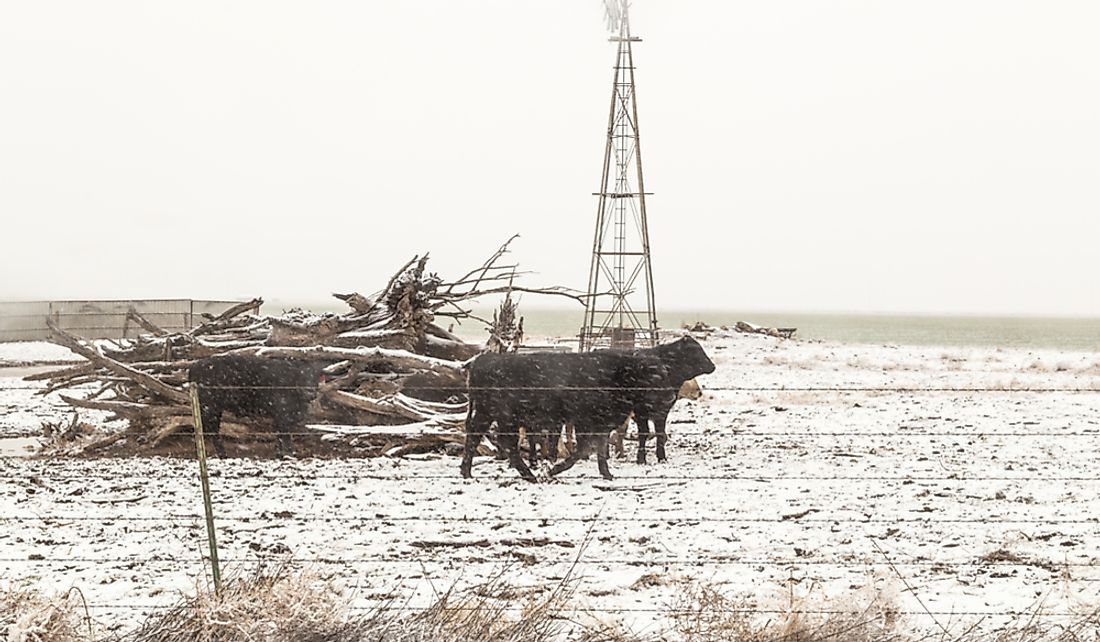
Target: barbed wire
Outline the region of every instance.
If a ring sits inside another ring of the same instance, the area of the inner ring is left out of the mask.
[[[746,524],[926,524],[931,525],[954,524],[998,524],[1089,525],[1100,524],[1100,518],[929,518],[899,517],[889,518],[799,517],[790,515],[775,517],[658,516],[645,517],[605,516],[572,517],[568,516],[412,516],[324,514],[312,515],[265,511],[261,514],[237,515],[217,515],[218,522],[245,522],[269,520],[323,522],[407,522],[474,523],[491,522],[495,524],[510,522],[578,523],[586,524],[599,522],[656,524],[656,523],[693,525],[703,523]],[[0,515],[0,523],[39,521],[78,522],[189,522],[205,518],[198,514],[183,514],[154,516],[48,515]],[[823,512],[819,509],[803,509],[799,512]]]
[[[639,613],[696,614],[702,612],[737,614],[806,615],[866,615],[868,610],[786,609],[735,608],[707,605],[705,609],[700,608],[650,607],[611,607],[562,609],[558,612],[585,611],[601,613]],[[1010,617],[1035,616],[1033,612],[1028,610],[1010,611],[911,611],[889,610],[893,615],[904,616]],[[347,608],[353,611],[409,611],[413,612],[428,611],[476,611],[484,607],[462,605],[432,606],[393,605],[380,600],[381,606],[354,605]],[[179,608],[179,604],[157,604],[153,605],[106,603],[90,603],[89,608],[125,610],[170,610]],[[1042,612],[1040,617],[1083,617],[1088,614],[1072,612]],[[525,612],[530,607],[521,606],[493,605],[492,611]]]
[[[903,393],[1100,393],[1100,387],[1094,385],[1070,387],[1051,387],[967,386],[919,387],[894,385],[888,386],[709,386],[701,388],[704,395],[709,392],[877,392]],[[668,393],[680,391],[680,387],[650,386],[615,386],[611,387],[587,386],[540,386],[536,387],[512,386],[402,386],[400,390],[446,392],[463,394],[469,391],[510,391],[611,392],[616,391],[635,392],[654,391]],[[200,390],[295,390],[315,392],[320,388],[313,386],[217,386],[199,385]],[[0,385],[0,390],[28,390],[43,391],[51,386],[45,384],[39,385]],[[95,382],[75,384],[71,389],[92,386]],[[59,386],[54,392],[68,388]],[[176,388],[182,393],[184,388]]]
[[[748,439],[787,438],[814,439],[842,438],[915,439],[951,438],[956,439],[1018,438],[1100,438],[1100,430],[1070,431],[986,431],[872,431],[771,431],[739,430],[736,426],[728,425],[702,430],[683,430],[674,427],[697,421],[686,422],[682,420],[666,425],[665,435],[670,438],[697,437],[714,437]],[[403,425],[362,426],[363,431],[351,430],[346,431],[320,428],[326,424],[313,424],[320,427],[309,431],[246,430],[222,433],[223,438],[232,441],[255,437],[280,437],[284,436],[322,439],[331,438],[383,440],[387,438],[420,437],[464,437],[466,433],[460,424],[449,427],[444,423],[436,427],[400,429]],[[0,435],[0,439],[38,439],[48,442],[49,438],[39,434],[20,433],[9,435]],[[610,428],[606,431],[568,431],[570,436],[602,436],[613,432]],[[637,441],[639,431],[632,429],[624,434],[626,440],[632,443]],[[659,435],[655,430],[646,430],[647,441]],[[213,437],[213,433],[207,432],[206,437]],[[342,428],[343,424],[331,424]],[[551,430],[550,435],[558,435]]]
[[[702,391],[741,392],[1040,392],[1044,393],[1063,392],[1100,392],[1099,387],[931,387],[885,386],[812,386],[802,387],[780,386],[708,386]],[[401,390],[408,390],[462,393],[474,391],[545,392],[657,392],[672,393],[680,391],[680,387],[656,386],[402,386]],[[313,391],[319,388],[306,386],[211,386],[203,384],[197,386],[200,390],[243,390],[247,389],[266,390],[300,390]]]
[[[675,427],[699,423],[703,420],[686,422],[679,420],[666,425],[666,435],[679,437],[688,436],[763,438],[768,437],[903,437],[925,438],[942,437],[967,438],[1002,437],[1100,437],[1100,429],[1076,431],[931,431],[924,430],[910,431],[901,425],[897,431],[827,431],[787,430],[767,431],[739,429],[738,425],[723,425],[704,430],[685,430]],[[412,428],[402,431],[405,425],[399,424],[393,425],[353,426],[364,430],[340,430],[345,424],[309,424],[318,428],[304,431],[252,430],[227,432],[222,434],[225,438],[264,436],[333,437],[371,437],[375,438],[417,436],[453,436],[460,437],[466,435],[460,425],[443,424],[423,429]],[[591,436],[611,433],[610,427],[607,432],[569,431],[570,434]],[[634,441],[638,431],[632,429],[626,434],[629,440]],[[41,438],[41,435],[12,435],[12,438]],[[645,434],[649,437],[656,436],[656,432],[649,430]],[[1096,415],[1100,420],[1100,408]]]
[[[1100,477],[1072,476],[960,476],[952,475],[928,476],[798,475],[669,475],[653,476],[616,474],[613,481],[582,476],[572,477],[555,477],[553,482],[585,484],[612,484],[606,488],[615,489],[613,483],[628,481],[667,482],[690,481],[744,481],[748,482],[803,481],[883,481],[906,482],[944,481],[957,482],[1100,482]],[[449,480],[463,482],[457,474],[407,474],[389,475],[373,473],[314,474],[309,471],[284,474],[267,474],[244,470],[239,474],[231,474],[215,469],[210,472],[211,479],[268,481],[273,480],[340,480],[353,481],[366,480],[389,481]],[[103,473],[52,469],[48,468],[0,475],[2,480],[18,480],[34,484],[26,478],[28,474],[49,479],[69,478],[75,482],[90,479],[103,479],[119,480],[119,474],[110,472]],[[125,473],[128,480],[137,477],[143,479],[178,480],[180,475],[158,471],[151,473],[129,470]],[[516,473],[479,474],[474,481],[520,481]],[[627,486],[621,490],[631,490]]]
[[[652,567],[663,566],[758,566],[791,569],[803,566],[812,567],[856,568],[902,566],[906,567],[957,568],[1029,567],[1055,572],[1064,568],[1100,568],[1091,562],[1049,561],[1037,560],[1003,561],[996,560],[950,561],[915,560],[890,562],[869,560],[815,560],[807,558],[791,559],[772,558],[743,560],[718,558],[696,559],[664,558],[648,559],[640,558],[563,559],[556,561],[541,561],[541,565],[558,566],[592,566],[611,565]],[[417,556],[413,557],[336,558],[328,557],[297,557],[288,559],[277,554],[266,557],[220,557],[220,562],[226,564],[251,564],[273,562],[298,566],[307,565],[334,565],[356,567],[375,565],[411,565],[444,563],[469,565],[473,564],[499,566],[502,561],[470,558]],[[105,564],[132,565],[166,564],[175,565],[208,562],[208,558],[183,557],[154,555],[147,557],[43,557],[28,558],[0,557],[0,564],[63,565],[101,565]],[[1100,582],[1099,578],[1082,578],[1078,581]],[[484,549],[490,547],[476,544],[467,548]],[[547,544],[533,544],[541,549]],[[518,544],[515,548],[527,548]]]
[[[684,431],[676,430],[666,431],[668,436],[684,437],[690,436],[764,438],[769,437],[797,437],[801,438],[856,437],[947,438],[1022,437],[1065,437],[1069,438],[1100,437],[1100,432],[940,432],[789,432],[736,431],[720,428],[707,431]],[[378,438],[412,436],[439,436],[445,434],[460,436],[465,434],[457,429],[449,433],[411,430],[407,432],[387,431],[379,432],[349,433],[324,431],[281,433],[277,431],[249,431],[243,436],[279,436],[283,435],[323,437],[327,436],[350,437],[373,437]],[[603,432],[571,431],[572,435],[595,436],[607,434]],[[627,436],[629,441],[635,441],[636,431],[631,431]],[[649,430],[648,437],[654,437],[657,433]]]
[[[702,431],[686,431],[666,428],[666,435],[670,438],[691,437],[756,438],[826,438],[849,437],[888,438],[966,438],[970,439],[993,438],[1100,438],[1100,432],[935,432],[858,432],[778,431],[774,432],[737,430],[732,427],[720,427]],[[443,427],[433,430],[410,429],[406,431],[392,430],[388,428],[401,428],[401,424],[392,426],[380,425],[375,433],[368,430],[362,432],[325,430],[279,432],[266,430],[224,433],[223,438],[232,441],[253,437],[275,437],[280,436],[324,438],[329,437],[378,439],[408,437],[463,437],[466,433],[457,426],[449,430]],[[41,435],[22,434],[7,436],[0,435],[0,439],[49,439]],[[605,432],[570,431],[570,435],[585,436],[597,436],[611,433],[611,429]],[[632,430],[625,435],[628,442],[636,442],[637,431]],[[651,430],[646,433],[648,439],[654,438],[659,434]],[[180,434],[194,434],[188,430]],[[207,437],[213,437],[208,428]]]

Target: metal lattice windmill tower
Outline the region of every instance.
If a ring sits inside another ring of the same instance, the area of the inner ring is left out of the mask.
[[[606,0],[609,29],[615,34],[609,40],[618,44],[601,184],[597,216],[588,286],[585,319],[580,335],[580,349],[584,351],[602,347],[625,349],[657,345],[658,328],[655,310],[646,205],[639,134],[632,44],[641,40],[630,34],[627,0]]]

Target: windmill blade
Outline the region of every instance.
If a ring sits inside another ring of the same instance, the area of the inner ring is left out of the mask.
[[[629,0],[604,0],[605,10],[605,17],[608,31],[613,33],[622,31],[628,15],[629,4]]]

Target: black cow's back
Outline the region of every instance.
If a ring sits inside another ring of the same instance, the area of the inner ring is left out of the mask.
[[[468,381],[471,400],[478,411],[498,412],[504,408],[520,418],[529,417],[552,418],[563,422],[576,421],[605,423],[630,413],[632,393],[639,387],[652,385],[654,374],[651,369],[660,367],[659,360],[641,361],[629,354],[612,352],[584,353],[483,354],[472,362]]]
[[[196,361],[189,370],[189,381],[198,385],[202,402],[236,414],[251,415],[266,415],[275,412],[289,412],[298,411],[304,414],[305,407],[316,394],[320,372],[312,363],[298,360],[260,357],[251,355],[220,355]]]

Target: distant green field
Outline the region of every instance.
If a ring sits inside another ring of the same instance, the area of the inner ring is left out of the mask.
[[[678,329],[682,324],[703,321],[713,326],[732,325],[740,320],[771,327],[796,327],[798,338],[828,340],[849,343],[876,344],[1008,347],[1022,348],[1100,351],[1100,318],[1082,318],[868,315],[746,312],[710,310],[669,310],[660,312],[661,327]],[[563,309],[521,309],[528,337],[569,337],[578,334],[583,315],[579,308],[575,310]],[[320,312],[342,312],[346,309],[336,302],[311,305],[273,300],[264,306],[264,313],[273,314],[291,307],[303,307]],[[483,323],[470,320],[454,325],[455,333],[471,340],[483,340],[486,335]],[[487,318],[492,316],[492,308],[484,308],[474,312]],[[441,319],[441,326],[451,325],[447,319]]]

